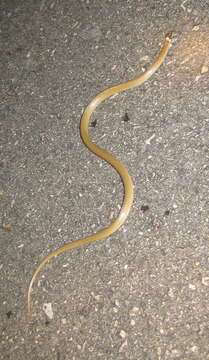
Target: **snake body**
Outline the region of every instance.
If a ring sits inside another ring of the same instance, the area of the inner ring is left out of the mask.
[[[160,50],[154,61],[145,72],[132,79],[106,89],[98,94],[89,104],[85,109],[82,115],[80,123],[80,129],[81,137],[84,143],[89,150],[110,164],[119,174],[123,183],[124,189],[124,193],[123,202],[118,217],[109,225],[96,233],[64,245],[54,250],[44,257],[37,266],[33,274],[28,288],[27,301],[28,313],[31,313],[31,294],[34,281],[42,268],[48,261],[57,255],[71,249],[76,248],[82,245],[90,243],[108,236],[115,232],[124,222],[128,215],[133,202],[133,184],[130,176],[126,168],[120,161],[91,141],[88,131],[89,121],[92,114],[97,107],[105,100],[113,95],[128,89],[133,88],[142,84],[154,74],[163,62],[167,54],[171,44],[172,38],[172,32],[166,34],[164,41]]]

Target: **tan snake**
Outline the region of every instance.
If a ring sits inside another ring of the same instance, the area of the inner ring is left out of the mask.
[[[39,272],[47,262],[55,256],[68,250],[90,243],[108,236],[115,232],[125,221],[129,213],[133,200],[133,183],[127,170],[122,163],[110,154],[92,142],[88,133],[89,120],[94,110],[106,99],[115,94],[131,88],[133,88],[142,84],[151,77],[160,66],[164,60],[170,47],[172,38],[172,32],[166,33],[166,35],[162,46],[152,65],[150,65],[146,71],[140,75],[132,79],[106,89],[98,94],[89,104],[83,112],[80,123],[80,131],[83,142],[89,150],[110,164],[119,174],[123,183],[124,189],[124,197],[120,212],[117,218],[109,225],[96,233],[64,245],[50,252],[47,256],[43,258],[36,268],[31,279],[28,290],[27,298],[28,314],[31,310],[31,293],[33,284]]]

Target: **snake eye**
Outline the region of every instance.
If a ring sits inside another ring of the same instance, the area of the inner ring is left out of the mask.
[[[171,31],[167,33],[166,34],[165,39],[168,41],[172,41],[172,45],[173,44],[177,41],[177,33],[175,31]]]
[[[165,38],[168,40],[172,40],[173,35],[173,31],[171,31],[167,33],[166,34]]]

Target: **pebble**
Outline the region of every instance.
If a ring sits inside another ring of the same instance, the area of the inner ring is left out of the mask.
[[[193,284],[189,284],[189,289],[194,290],[196,289],[196,286]]]
[[[139,313],[139,308],[135,306],[131,309],[130,314],[130,316],[134,316]]]
[[[126,348],[127,344],[127,338],[122,344],[119,349],[119,353],[123,352],[125,346]]]
[[[127,335],[127,333],[123,330],[121,330],[120,333],[121,338],[125,339]]]
[[[209,71],[209,69],[207,65],[203,65],[201,69],[201,74],[203,74]]]
[[[52,308],[52,304],[50,303],[44,303],[43,306],[43,310],[49,319],[52,320],[54,316]]]
[[[202,277],[202,284],[206,286],[209,286],[209,276],[205,276],[207,277]]]

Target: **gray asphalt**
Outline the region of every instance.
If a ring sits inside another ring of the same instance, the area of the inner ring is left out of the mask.
[[[209,63],[209,0],[136,1],[58,0],[16,1],[0,0],[1,89],[0,116],[0,278],[1,284],[0,301],[0,359],[107,360],[209,360],[209,275],[208,186]],[[33,271],[40,260],[52,250],[63,244],[93,233],[110,223],[119,211],[123,195],[123,189],[120,179],[113,169],[88,151],[80,140],[79,123],[81,113],[92,97],[105,88],[136,76],[151,63],[162,43],[166,32],[174,29],[177,39],[164,63],[157,73],[141,87],[125,92],[105,102],[93,115],[90,130],[92,139],[122,161],[127,166],[134,183],[135,195],[133,207],[126,223],[110,237],[58,256],[45,266],[34,286],[32,316],[28,319],[26,308],[26,293]]]

